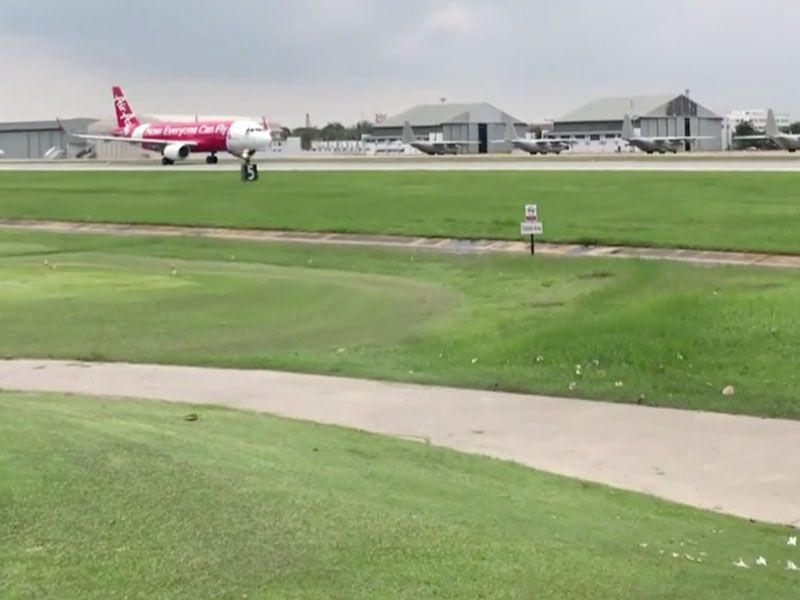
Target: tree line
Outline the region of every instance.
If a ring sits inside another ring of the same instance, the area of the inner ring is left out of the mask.
[[[292,130],[284,128],[282,132],[284,137],[292,136],[301,138],[301,147],[305,150],[310,150],[312,141],[335,141],[360,140],[362,135],[371,133],[375,127],[373,123],[364,120],[350,126],[346,126],[339,122],[330,122],[321,128],[315,127],[298,127]]]

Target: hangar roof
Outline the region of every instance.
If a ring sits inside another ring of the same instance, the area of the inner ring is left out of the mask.
[[[407,120],[413,126],[436,126],[448,123],[455,123],[459,124],[483,122],[490,123],[499,123],[511,121],[517,124],[523,122],[500,110],[488,103],[441,103],[435,104],[420,105],[388,118],[378,125],[381,127],[402,127]]]
[[[663,94],[659,95],[625,96],[599,98],[561,117],[558,121],[565,122],[621,121],[626,113],[633,117],[652,116],[669,116],[670,104],[681,105],[694,105],[697,109],[697,116],[712,118],[720,118],[711,111],[703,107],[681,94]],[[680,116],[684,115],[679,110]]]
[[[59,126],[56,120],[42,120],[38,121],[29,121],[7,122],[0,123],[0,132],[37,131],[43,131],[58,130]],[[84,129],[95,119],[83,118],[71,118],[69,119],[62,119],[62,123],[68,128]]]

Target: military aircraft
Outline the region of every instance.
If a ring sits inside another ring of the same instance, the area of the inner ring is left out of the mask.
[[[686,142],[692,142],[702,139],[711,139],[711,136],[636,136],[634,130],[630,115],[626,114],[623,120],[622,134],[621,138],[631,145],[644,151],[648,154],[652,154],[656,152],[663,154],[671,151],[674,155]]]
[[[465,146],[467,147],[473,142],[469,140],[418,140],[415,135],[409,122],[405,121],[403,129],[402,142],[409,145],[418,150],[430,155],[435,155],[458,154]]]
[[[781,132],[778,127],[774,112],[771,108],[768,111],[765,134],[757,135],[733,136],[733,140],[770,140],[776,144],[782,149],[794,154],[800,147],[800,135]]]
[[[533,155],[540,154],[544,155],[550,153],[559,154],[564,150],[570,149],[572,145],[576,144],[578,140],[566,139],[544,138],[520,138],[513,123],[507,121],[505,136],[503,140],[494,140],[494,142],[503,142],[512,144],[516,148],[524,151]]]

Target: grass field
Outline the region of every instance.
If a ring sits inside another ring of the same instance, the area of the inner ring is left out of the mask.
[[[800,282],[794,273],[615,260],[551,259],[510,256],[443,256],[434,254],[253,244],[210,240],[121,238],[0,232],[0,356],[83,359],[271,368],[557,395],[777,417],[800,418],[796,353],[800,330]],[[727,385],[735,386],[735,396],[721,395]]]
[[[231,173],[18,173],[0,172],[0,218],[28,218],[290,229],[324,231],[386,233],[473,238],[519,239],[519,225],[525,203],[538,202],[546,241],[646,245],[800,253],[800,201],[796,200],[800,174],[787,173],[437,172],[332,172],[270,173],[266,169],[258,185],[242,186]]]
[[[800,578],[785,569],[787,559],[799,562],[797,549],[786,545],[788,530],[692,510],[641,496],[542,474],[509,464],[349,431],[212,408],[0,393],[0,597],[9,600],[28,598],[342,598],[531,598],[752,599],[794,597]],[[740,557],[752,566],[748,571],[733,566]],[[756,557],[767,556],[768,567],[754,567]],[[181,417],[194,410],[200,419],[191,423]]]

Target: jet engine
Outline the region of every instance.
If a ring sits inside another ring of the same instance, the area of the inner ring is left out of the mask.
[[[190,150],[190,146],[177,143],[175,144],[170,144],[165,147],[163,151],[163,156],[171,161],[182,160],[188,157]]]

